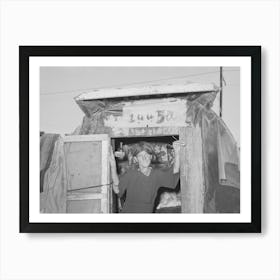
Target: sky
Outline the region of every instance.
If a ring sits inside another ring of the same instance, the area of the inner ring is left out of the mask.
[[[220,81],[219,67],[40,67],[40,130],[49,133],[58,133],[63,134],[73,132],[77,126],[81,124],[84,114],[75,102],[74,97],[80,94],[97,88],[122,86],[148,82],[161,79],[185,78],[191,82],[206,83],[214,83],[219,87]],[[223,74],[225,82],[223,86],[223,119],[231,131],[238,144],[240,143],[240,72],[238,67],[223,67]],[[217,95],[213,108],[219,115],[219,96]]]

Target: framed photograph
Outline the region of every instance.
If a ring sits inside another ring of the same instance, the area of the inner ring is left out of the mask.
[[[261,46],[19,46],[20,110],[20,232],[95,232],[114,233],[221,232],[261,232]]]

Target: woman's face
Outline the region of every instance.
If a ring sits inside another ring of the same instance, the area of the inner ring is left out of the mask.
[[[138,161],[139,167],[146,168],[144,167],[149,167],[150,165],[152,156],[148,153],[145,151],[141,151],[143,152],[138,153],[136,157]]]

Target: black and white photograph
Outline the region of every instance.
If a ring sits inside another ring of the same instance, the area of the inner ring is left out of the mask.
[[[251,141],[258,141],[257,137],[251,138],[251,103],[258,102],[256,93],[251,99],[251,90],[258,90],[258,79],[252,80],[253,75],[259,75],[257,60],[261,48],[232,47],[227,49],[222,47],[200,48],[207,56],[195,56],[198,48],[154,47],[65,48],[51,47],[30,49],[22,46],[22,60],[26,50],[31,52],[29,59],[29,89],[30,93],[29,122],[30,164],[31,172],[28,198],[22,184],[21,212],[23,217],[27,207],[29,212],[29,222],[55,225],[65,227],[67,223],[83,225],[90,231],[95,223],[101,225],[100,231],[178,231],[178,226],[195,232],[201,226],[210,231],[237,231],[248,225],[254,224],[250,230],[260,230],[254,223],[259,223],[258,185],[256,176],[251,177],[251,157],[258,157],[258,146],[253,149]],[[32,56],[32,51],[42,51],[42,56]],[[44,56],[44,52],[57,52],[56,56]],[[79,55],[67,56],[69,50]],[[93,56],[85,56],[87,49]],[[22,89],[25,80],[21,75]],[[256,59],[255,66],[250,57]],[[259,114],[256,108],[252,113]],[[183,54],[177,55],[178,49]]]
[[[236,67],[219,67],[40,67],[40,213],[228,213],[240,213],[240,167],[239,163],[240,107],[240,69]]]

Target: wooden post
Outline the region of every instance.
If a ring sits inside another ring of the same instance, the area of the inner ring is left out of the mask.
[[[222,113],[223,97],[223,69],[224,68],[220,67],[220,111],[219,115],[222,119]]]
[[[179,135],[179,139],[185,143],[185,147],[182,147],[180,153],[180,174],[182,207],[182,213],[203,213],[204,199],[204,180],[203,167],[202,146],[201,129],[198,125],[197,127],[186,127],[180,128]]]

